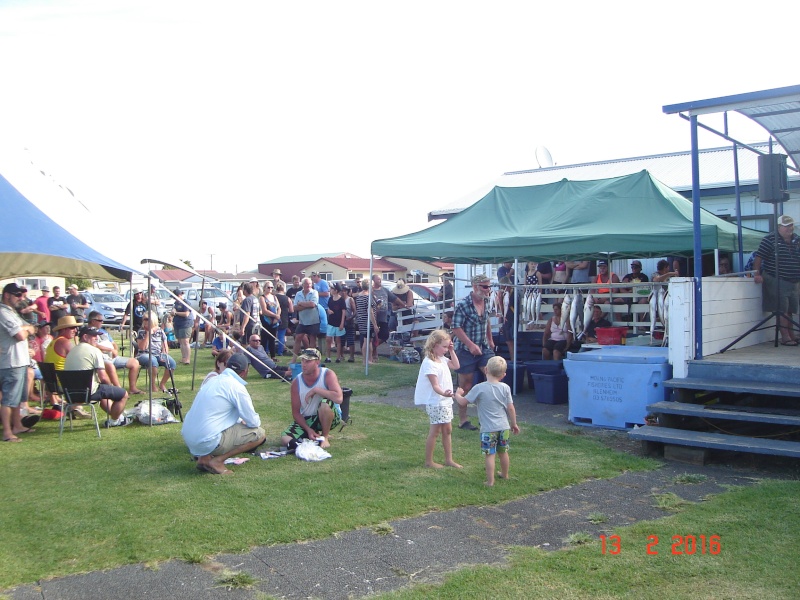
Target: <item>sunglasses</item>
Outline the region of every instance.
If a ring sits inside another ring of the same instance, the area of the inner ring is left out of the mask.
[[[482,285],[478,286],[481,287],[483,289],[490,289],[491,286],[489,285]]]

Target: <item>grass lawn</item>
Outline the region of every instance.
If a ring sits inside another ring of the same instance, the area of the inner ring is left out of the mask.
[[[235,469],[233,477],[217,477],[197,473],[180,436],[180,424],[148,427],[137,424],[103,431],[99,440],[88,420],[76,422],[76,430],[58,438],[57,423],[43,421],[23,443],[3,445],[4,481],[0,491],[2,540],[0,547],[0,589],[45,578],[112,567],[127,563],[152,562],[175,557],[195,561],[216,553],[245,551],[253,546],[320,538],[341,531],[432,511],[462,506],[497,503],[593,478],[611,477],[625,470],[656,468],[656,462],[611,451],[585,436],[570,436],[530,426],[514,439],[512,474],[514,485],[485,489],[483,462],[474,447],[474,434],[456,430],[453,435],[454,455],[466,468],[433,470],[422,468],[428,421],[424,412],[377,404],[358,404],[359,395],[384,393],[388,389],[414,384],[418,368],[384,360],[365,377],[360,363],[334,365],[342,384],[354,390],[351,412],[355,424],[332,436],[332,460],[307,464],[291,457],[263,461],[255,458]],[[280,433],[290,422],[288,384],[251,377],[249,389],[268,433],[268,444],[277,446]],[[196,392],[190,391],[190,368],[182,367],[175,376],[186,413]],[[210,352],[200,351],[197,384],[212,367]]]

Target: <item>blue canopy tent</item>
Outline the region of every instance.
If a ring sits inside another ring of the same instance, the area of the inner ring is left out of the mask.
[[[130,281],[132,274],[138,272],[99,253],[71,234],[51,219],[23,195],[0,174],[0,208],[4,220],[2,241],[0,245],[0,279],[37,275],[48,276],[66,276],[79,278],[124,281]]]

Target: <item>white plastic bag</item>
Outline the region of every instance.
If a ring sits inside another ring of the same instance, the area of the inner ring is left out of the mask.
[[[297,457],[303,460],[316,462],[332,457],[332,455],[318,445],[316,442],[309,439],[303,439],[298,445],[295,452]]]
[[[152,403],[152,419],[150,412],[150,404],[149,400],[144,400],[135,407],[135,416],[141,424],[150,425],[152,420],[153,425],[156,425],[179,422],[177,420],[162,402],[154,399]]]

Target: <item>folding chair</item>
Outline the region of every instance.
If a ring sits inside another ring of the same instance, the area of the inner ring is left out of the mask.
[[[97,402],[90,401],[94,376],[94,370],[88,369],[87,370],[65,371],[57,371],[57,376],[63,390],[65,400],[62,406],[62,414],[60,422],[59,437],[63,434],[64,422],[68,414],[70,423],[70,430],[72,430],[72,409],[86,405],[90,408],[92,417],[94,421],[98,437],[101,437],[96,407]]]
[[[64,395],[57,377],[54,363],[42,362],[38,364],[42,377],[43,386],[42,395],[42,400],[44,403],[45,390],[50,396],[51,404],[55,406],[56,402],[55,400],[57,397],[60,404],[60,397]],[[43,403],[41,407],[45,407]]]

